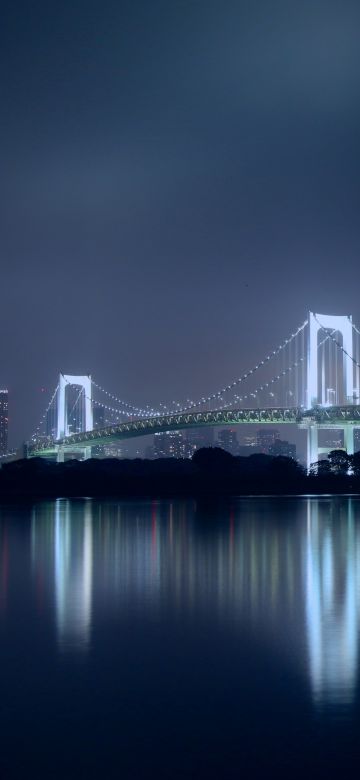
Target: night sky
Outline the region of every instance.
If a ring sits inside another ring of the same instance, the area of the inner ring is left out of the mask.
[[[30,436],[61,371],[74,374],[91,373],[98,382],[130,402],[141,404],[192,398],[215,391],[273,349],[304,320],[308,309],[330,313],[351,313],[360,324],[360,222],[359,218],[360,142],[360,5],[358,1],[270,0],[100,0],[2,2],[0,33],[1,139],[0,149],[1,345],[0,383],[11,391],[11,444]]]

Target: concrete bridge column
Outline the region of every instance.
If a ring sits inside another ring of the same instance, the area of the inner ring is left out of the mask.
[[[344,447],[348,455],[354,455],[354,428],[352,425],[344,426],[343,432],[344,438]]]
[[[310,425],[307,429],[307,470],[309,471],[312,463],[317,462],[318,458],[318,429],[316,425]]]

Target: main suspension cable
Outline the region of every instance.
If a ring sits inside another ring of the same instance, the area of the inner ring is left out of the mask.
[[[202,397],[199,401],[192,403],[177,410],[180,413],[196,408],[219,398],[225,393],[230,391],[243,382],[271,360],[282,352],[304,329],[308,325],[308,320],[305,320],[303,324],[287,339],[283,342],[274,350],[267,355],[264,360],[259,361],[254,367],[246,372],[227,386],[225,386],[218,391],[206,397]]]

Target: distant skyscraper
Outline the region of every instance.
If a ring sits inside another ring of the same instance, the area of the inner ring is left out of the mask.
[[[192,458],[193,454],[199,449],[205,447],[213,446],[214,438],[214,430],[211,428],[196,428],[185,432],[177,431],[169,431],[155,434],[153,440],[153,445],[146,448],[145,453],[145,457],[150,459],[157,458],[171,457],[178,458]]]
[[[123,442],[115,442],[108,445],[98,445],[94,454],[98,454],[99,453],[108,458],[123,458],[130,457],[126,447]]]
[[[214,446],[214,429],[211,427],[202,427],[188,430],[185,435],[185,442],[184,457],[191,458],[196,451],[201,448]]]
[[[2,389],[4,390],[0,390],[0,454],[5,454],[8,450],[8,390]]]
[[[238,455],[239,449],[239,444],[236,431],[232,429],[227,428],[222,430],[218,434],[218,443],[221,448],[225,450],[234,455]]]
[[[278,430],[265,427],[265,428],[258,430],[256,436],[256,444],[264,454],[269,454],[269,448],[274,444],[276,440],[280,439],[280,435]]]
[[[168,432],[158,433],[154,435],[154,458],[166,458],[170,457],[177,458],[181,458],[186,457],[185,439],[180,431],[166,431]]]
[[[252,433],[253,434],[246,434],[242,436],[241,443],[240,441],[241,446],[251,447],[253,448],[257,447],[257,439],[256,435]]]

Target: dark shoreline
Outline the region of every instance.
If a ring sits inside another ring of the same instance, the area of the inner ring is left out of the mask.
[[[92,459],[85,461],[72,460],[58,464],[42,459],[21,460],[4,465],[0,471],[0,501],[12,501],[87,497],[136,499],[203,498],[208,500],[225,497],[297,496],[360,495],[360,468],[355,456],[353,473],[339,469],[338,463],[331,469],[308,475],[298,463],[289,458],[264,455],[254,455],[247,457],[235,457],[222,450],[216,448],[199,450],[191,460],[162,459],[156,460],[142,460]]]

